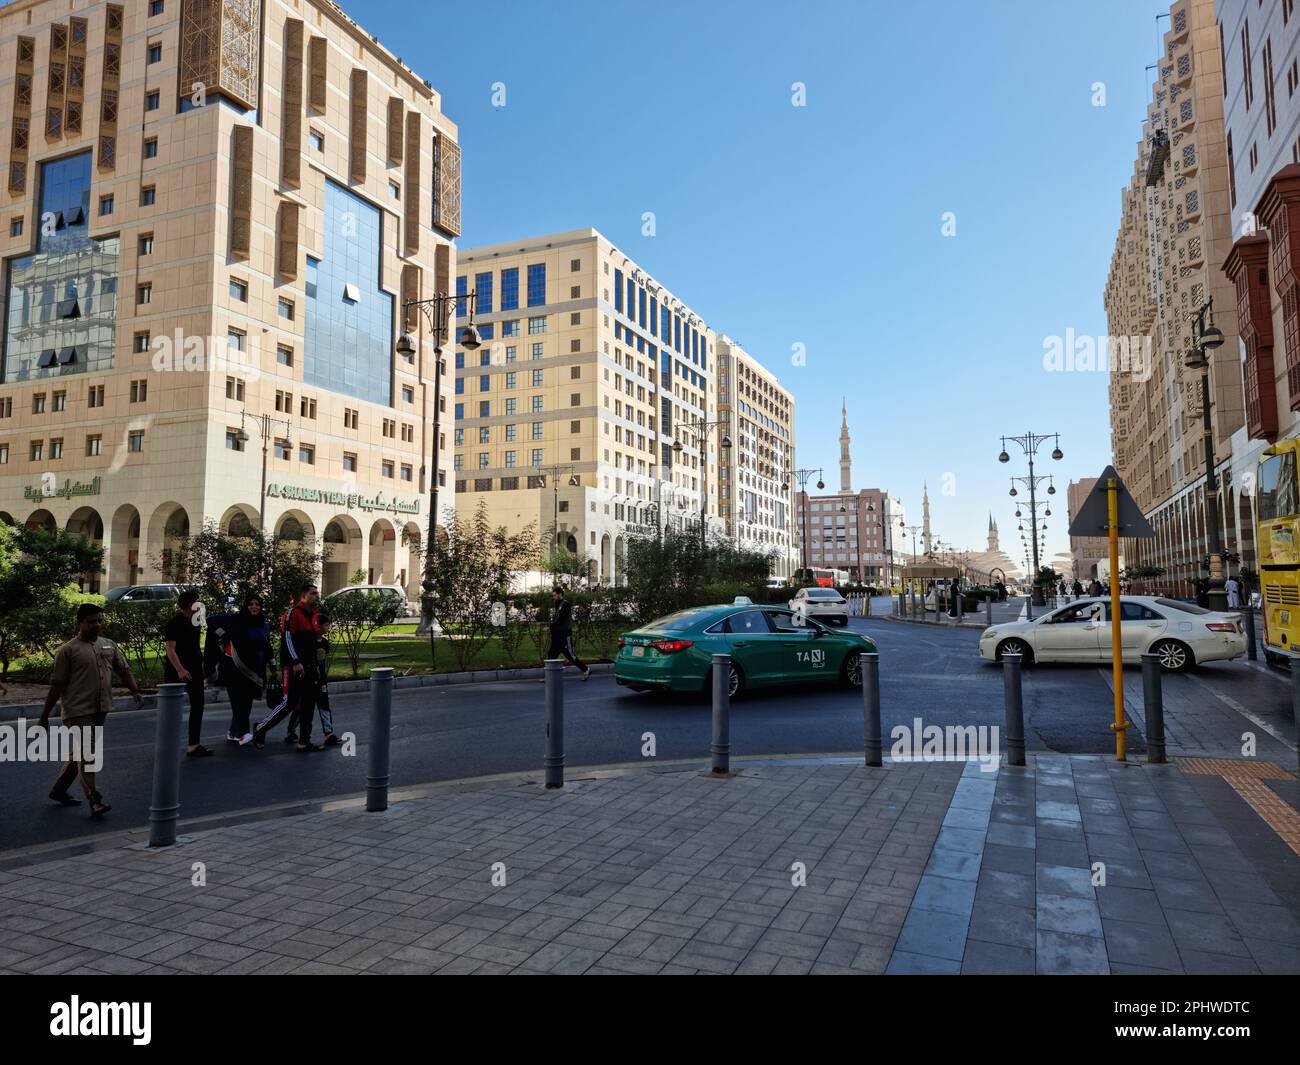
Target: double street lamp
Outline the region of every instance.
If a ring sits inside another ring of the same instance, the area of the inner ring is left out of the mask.
[[[784,487],[788,488],[789,479],[791,475],[797,479],[801,496],[805,493],[806,487],[808,482],[815,473],[818,478],[815,486],[819,491],[825,489],[823,468],[801,468],[789,472],[785,479],[786,483]],[[806,535],[807,513],[809,502],[805,497],[800,503],[802,556],[803,567],[805,571],[809,568],[808,555],[808,544]]]
[[[1207,352],[1221,347],[1224,342],[1224,334],[1213,325],[1212,298],[1193,315],[1193,345],[1186,353],[1184,362],[1187,367],[1200,373],[1202,405],[1202,419],[1206,468],[1205,508],[1209,550],[1208,608],[1222,612],[1229,608],[1225,589],[1223,559],[1224,555],[1219,521],[1218,502],[1219,490],[1215,467],[1209,374],[1210,359]],[[1206,323],[1207,313],[1209,317],[1208,327]]]
[[[254,415],[241,410],[240,427],[236,434],[236,438],[241,448],[249,441],[250,436],[245,427],[246,423],[251,421],[260,434],[262,449],[261,476],[261,489],[259,509],[259,528],[264,536],[266,532],[266,488],[268,461],[268,449],[273,427],[283,425],[285,429],[284,445],[286,449],[292,449],[292,441],[290,437],[290,421],[286,419],[275,419],[268,414]]]
[[[1033,605],[1045,605],[1044,593],[1039,585],[1040,554],[1038,529],[1037,486],[1047,480],[1049,496],[1056,492],[1051,476],[1036,476],[1034,472],[1034,459],[1039,447],[1050,438],[1055,443],[1050,457],[1056,462],[1064,457],[1059,445],[1059,434],[1037,434],[1029,432],[1021,436],[1002,437],[1002,449],[997,459],[1004,464],[1011,460],[1006,448],[1008,440],[1018,445],[1027,457],[1029,472],[1027,477],[1011,477],[1012,486],[1009,493],[1013,497],[1018,495],[1017,483],[1027,485],[1029,492],[1030,525],[1035,531],[1032,542],[1031,599]]]
[[[679,426],[683,427],[694,436],[699,450],[701,491],[700,492],[700,538],[701,548],[705,547],[707,526],[706,521],[708,497],[707,493],[708,467],[707,440],[713,430],[727,425],[727,420],[723,419],[710,420],[702,418],[691,418],[683,422],[679,420]],[[674,441],[672,448],[673,454],[679,457],[684,449],[679,435]],[[724,451],[729,451],[733,445],[730,437],[724,433],[719,444]]]
[[[433,613],[433,561],[438,514],[441,395],[443,340],[447,335],[454,306],[467,304],[469,321],[460,331],[458,344],[469,351],[478,349],[482,342],[473,320],[477,293],[472,292],[462,295],[439,293],[425,300],[408,300],[403,303],[403,326],[410,320],[410,311],[417,310],[423,314],[433,335],[435,360],[431,468],[428,477],[431,500],[429,513],[422,586],[420,634],[431,633],[435,624]],[[409,332],[403,331],[395,345],[396,353],[406,359],[412,359],[418,351],[418,340]],[[421,378],[425,376],[421,366]]]

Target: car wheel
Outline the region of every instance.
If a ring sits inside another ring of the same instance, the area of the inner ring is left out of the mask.
[[[1150,648],[1150,652],[1158,655],[1162,669],[1169,672],[1183,672],[1195,665],[1195,659],[1189,647],[1180,641],[1171,639],[1161,639]]]
[[[740,667],[733,662],[730,667],[728,686],[728,693],[729,699],[735,699],[741,696],[745,687],[745,680],[743,672]]]
[[[841,673],[842,682],[851,687],[860,688],[863,682],[862,663],[860,653],[855,651],[846,656]]]
[[[1020,654],[1022,666],[1032,665],[1034,661],[1034,654],[1032,649],[1026,641],[1014,637],[1003,640],[996,648],[996,657],[999,661],[1007,654]]]

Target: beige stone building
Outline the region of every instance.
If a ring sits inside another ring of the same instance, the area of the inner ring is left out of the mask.
[[[1217,7],[1227,60],[1224,88],[1229,150],[1233,236],[1237,239],[1222,265],[1234,285],[1241,326],[1240,346],[1246,405],[1246,422],[1233,437],[1231,469],[1224,488],[1224,514],[1237,529],[1242,563],[1257,569],[1254,530],[1257,513],[1253,479],[1264,448],[1278,440],[1300,436],[1300,6],[1292,0],[1262,6],[1243,0],[1220,0]]]
[[[104,588],[173,576],[170,551],[180,537],[210,521],[233,535],[263,519],[270,530],[329,542],[326,591],[360,569],[372,579],[418,589],[422,538],[428,518],[435,382],[429,338],[410,359],[393,354],[403,300],[448,290],[459,223],[459,148],[436,91],[328,0],[135,0],[120,4],[66,0],[18,0],[0,9],[0,143],[7,151],[0,232],[5,262],[5,330],[0,392],[0,519],[83,531],[106,547],[106,573],[87,576],[90,585]]]
[[[1129,563],[1163,565],[1172,587],[1187,591],[1208,551],[1205,515],[1205,475],[1200,374],[1183,365],[1198,310],[1213,300],[1213,323],[1225,334],[1226,344],[1211,353],[1210,383],[1216,470],[1230,470],[1232,439],[1244,419],[1235,291],[1221,267],[1233,242],[1229,214],[1229,168],[1223,117],[1224,58],[1212,0],[1182,0],[1172,6],[1132,177],[1121,198],[1121,222],[1105,290],[1111,362],[1110,403],[1113,453],[1118,472],[1157,532],[1155,539],[1125,544]],[[1236,549],[1231,525],[1224,529],[1225,550]]]
[[[772,576],[787,578],[798,568],[798,545],[791,484],[796,466],[794,398],[767,369],[737,343],[725,335],[718,338],[717,388],[719,416],[733,446],[721,452],[719,511],[729,536],[742,548],[773,555]]]
[[[593,228],[462,250],[458,256],[457,292],[475,294],[475,318],[485,341],[477,351],[456,350],[454,474],[459,507],[486,505],[491,522],[517,532],[534,525],[544,552],[552,543],[584,558],[590,578],[607,584],[624,582],[627,539],[669,527],[726,532],[720,513],[720,455],[723,436],[716,389],[718,334],[692,309]]]
[[[1109,542],[1106,537],[1090,536],[1069,536],[1070,546],[1068,573],[1071,578],[1080,580],[1085,586],[1092,578],[1098,578],[1109,569]],[[1067,490],[1067,526],[1072,523],[1096,485],[1098,478],[1085,478],[1069,483]]]

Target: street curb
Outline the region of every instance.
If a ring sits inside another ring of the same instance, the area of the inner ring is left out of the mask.
[[[900,617],[895,615],[875,615],[881,619],[900,623],[920,625],[929,628],[967,629],[982,630],[988,626],[983,621],[977,624],[966,622],[942,622],[938,623],[924,620]]]
[[[396,690],[455,685],[518,681],[544,678],[544,667],[520,667],[522,668],[400,676],[394,677],[394,686]],[[0,704],[0,722],[40,715],[44,703]],[[370,683],[368,679],[329,681],[330,694],[343,694],[367,691]],[[205,706],[221,705],[228,702],[223,688],[205,688]],[[137,711],[132,697],[126,696],[113,699],[113,712]],[[613,663],[593,663],[589,666],[591,673],[601,675],[613,672]],[[146,695],[140,711],[156,710],[157,706],[157,694]]]

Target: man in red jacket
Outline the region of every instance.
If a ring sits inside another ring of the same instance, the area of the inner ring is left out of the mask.
[[[296,604],[287,613],[282,626],[280,659],[283,677],[284,698],[254,730],[253,745],[259,749],[265,746],[266,733],[283,719],[296,711],[300,730],[295,749],[302,753],[322,750],[320,746],[311,743],[311,727],[315,709],[315,694],[318,686],[316,653],[319,636],[317,618],[318,590],[313,583],[301,588]]]

